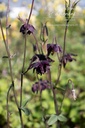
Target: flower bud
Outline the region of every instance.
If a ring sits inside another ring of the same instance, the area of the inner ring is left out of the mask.
[[[72,7],[71,11],[70,18],[71,19],[74,13],[76,6],[80,0],[78,1],[77,1],[73,3],[71,9]]]
[[[48,39],[48,29],[46,25],[46,22],[44,25],[42,24],[40,36],[40,39],[45,43]]]
[[[65,17],[67,21],[68,23],[69,21],[70,10],[69,3],[68,5],[67,1],[65,1]]]

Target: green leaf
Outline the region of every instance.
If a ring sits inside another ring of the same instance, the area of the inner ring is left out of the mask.
[[[66,122],[67,120],[67,118],[61,114],[58,116],[58,120],[62,122]]]
[[[51,115],[51,116],[48,121],[47,124],[50,125],[54,124],[58,119],[58,116],[56,115]]]
[[[28,108],[21,107],[20,109],[24,112],[27,116],[30,115],[31,112],[30,111]]]
[[[74,13],[76,6],[80,0],[75,2],[72,4],[71,14],[70,15],[70,19],[71,19]]]
[[[76,7],[76,6],[80,0],[77,1],[72,4],[72,9]]]
[[[25,107],[30,100],[29,98],[28,100],[27,100],[23,103],[23,107]]]

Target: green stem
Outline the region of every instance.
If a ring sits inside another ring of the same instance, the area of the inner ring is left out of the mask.
[[[23,77],[24,73],[23,75],[25,65],[26,55],[26,35],[25,33],[25,38],[24,51],[23,63],[21,76],[21,84],[20,97],[20,107],[21,109],[22,103],[22,98],[23,86]],[[20,108],[20,112],[21,120],[22,118],[22,111]],[[24,128],[23,123],[23,119],[22,122],[22,128]]]
[[[5,39],[5,38],[2,26],[1,20],[0,19],[0,24],[2,35],[5,46],[8,57],[9,63],[10,73],[11,81],[13,81],[13,77],[12,68],[11,61],[10,54],[7,43]]]
[[[66,37],[68,26],[68,22],[66,22],[65,32],[64,35],[64,39],[63,50],[62,61],[60,65],[59,66],[58,76],[56,81],[55,86],[57,86],[59,82],[61,74],[62,64],[63,66],[63,61],[66,49]]]
[[[48,74],[48,79],[50,83],[53,96],[54,104],[55,108],[55,112],[57,116],[58,114],[59,116],[58,105],[56,97],[56,93],[55,90],[56,92],[55,88],[54,88],[52,83],[51,82],[51,71],[49,69]],[[60,128],[60,123],[58,121],[56,125],[59,127],[57,128]]]
[[[33,34],[32,34],[36,42],[36,44],[39,54],[40,52],[40,51],[37,39],[35,35]]]
[[[68,22],[66,22],[65,32],[64,35],[64,39],[63,52],[62,61],[60,66],[59,64],[59,69],[58,74],[59,72],[57,80],[56,81],[55,86],[57,86],[59,82],[60,79],[62,66],[65,53],[66,43],[66,37],[68,25]],[[52,84],[51,86],[52,90],[54,99],[55,109],[57,116],[59,113],[58,108],[58,104],[56,98],[56,91],[54,87],[53,86]],[[61,123],[57,122],[58,128],[60,128],[60,124]]]
[[[56,115],[59,115],[58,106],[57,100],[56,97],[56,90],[54,89],[52,83],[51,85],[53,96],[54,103]],[[57,120],[57,124],[58,128],[60,128],[60,124]]]
[[[44,109],[42,105],[42,91],[40,91],[40,103],[42,114],[44,120],[45,128],[49,128],[48,123],[47,125],[45,114]],[[40,86],[40,85],[39,84],[39,86]]]
[[[66,46],[66,37],[68,26],[68,22],[66,22],[65,32],[64,36],[64,40],[63,51],[63,60],[64,58],[65,52],[66,48],[65,50]]]
[[[9,97],[9,93],[12,87],[12,86],[11,84],[7,92],[7,128],[11,127],[9,125],[9,109],[8,105]]]
[[[12,84],[14,96],[16,105],[18,109],[18,111],[20,111],[17,99],[16,96],[14,85],[13,75],[12,68],[11,60],[10,53],[8,46],[6,41],[8,40],[5,40],[5,38],[2,26],[1,19],[0,21],[0,26],[2,34],[3,39],[5,46],[8,57],[9,64],[10,74]],[[8,128],[9,128],[9,114],[8,109],[9,111],[8,106],[8,95],[10,90],[8,90],[7,95],[7,119],[8,123],[7,121],[8,125]],[[22,124],[22,120],[21,115],[20,118]],[[19,113],[20,116],[20,112]],[[23,127],[22,126],[22,128],[23,128]]]
[[[1,19],[0,21],[0,26],[2,34],[3,39],[5,46],[8,57],[9,64],[10,72],[11,81],[13,81],[13,77],[12,70],[11,61],[10,54],[6,40],[7,41],[6,39],[5,41],[5,38],[2,26]],[[9,128],[9,115],[8,102],[8,97],[10,89],[9,89],[7,93],[7,127]],[[5,33],[7,34],[7,32]],[[7,31],[7,30],[6,29],[6,31]],[[7,36],[8,35],[6,35],[6,36]]]
[[[8,21],[9,9],[9,0],[8,1],[7,5],[8,3],[7,7],[6,16],[6,42],[8,46],[8,30],[7,32],[8,27],[9,23],[8,25]]]
[[[20,98],[20,108],[22,105],[22,94],[23,82],[23,74],[25,65],[26,53],[26,33],[25,35],[25,41],[24,50],[24,54],[23,63],[21,76],[21,85]]]

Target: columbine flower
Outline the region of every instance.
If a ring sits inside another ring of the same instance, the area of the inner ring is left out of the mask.
[[[53,60],[48,57],[44,56],[46,55],[41,54],[37,54],[32,57],[30,66],[29,66],[28,70],[33,68],[33,72],[36,70],[37,73],[42,75],[43,74],[49,70],[50,68],[50,62],[55,62]]]
[[[72,57],[74,56],[78,56],[74,54],[65,54],[63,58],[63,66],[65,67],[67,63],[68,62],[72,62],[73,60],[77,61],[76,60],[75,58]]]
[[[55,52],[60,53],[58,52],[62,52],[62,48],[57,44],[47,44],[47,55],[49,56],[51,52],[53,54]]]
[[[50,88],[49,83],[47,80],[39,80],[37,83],[36,81],[34,85],[33,83],[32,90],[34,93],[40,91],[41,92],[46,89],[49,89]]]
[[[30,35],[30,34],[34,32],[35,28],[31,25],[26,23],[22,25],[20,29],[20,33],[21,31],[24,35],[25,33]]]

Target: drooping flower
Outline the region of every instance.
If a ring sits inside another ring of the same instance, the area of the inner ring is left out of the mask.
[[[31,60],[30,66],[29,66],[28,70],[33,68],[33,73],[35,70],[37,74],[41,74],[41,75],[48,71],[50,68],[50,63],[53,62],[54,62],[51,58],[44,56],[46,55],[41,54],[37,54],[33,56]]]
[[[75,89],[72,89],[72,95],[74,100],[76,100],[77,96],[76,95]]]
[[[65,54],[63,58],[62,57],[63,61],[63,66],[65,67],[67,63],[68,62],[72,62],[73,60],[77,61],[76,60],[73,56],[78,56],[74,54]],[[62,61],[62,60],[61,59],[61,61]]]
[[[30,35],[30,34],[34,32],[35,28],[31,25],[26,23],[22,25],[20,29],[20,31],[22,34],[26,34],[25,33]]]
[[[34,85],[33,83],[32,90],[34,93],[40,91],[41,92],[46,89],[50,89],[49,82],[46,80],[42,80],[40,79],[37,83],[36,81]]]
[[[47,53],[48,57],[50,54],[54,54],[54,52],[58,52],[56,53],[62,52],[62,48],[57,44],[47,44]]]

